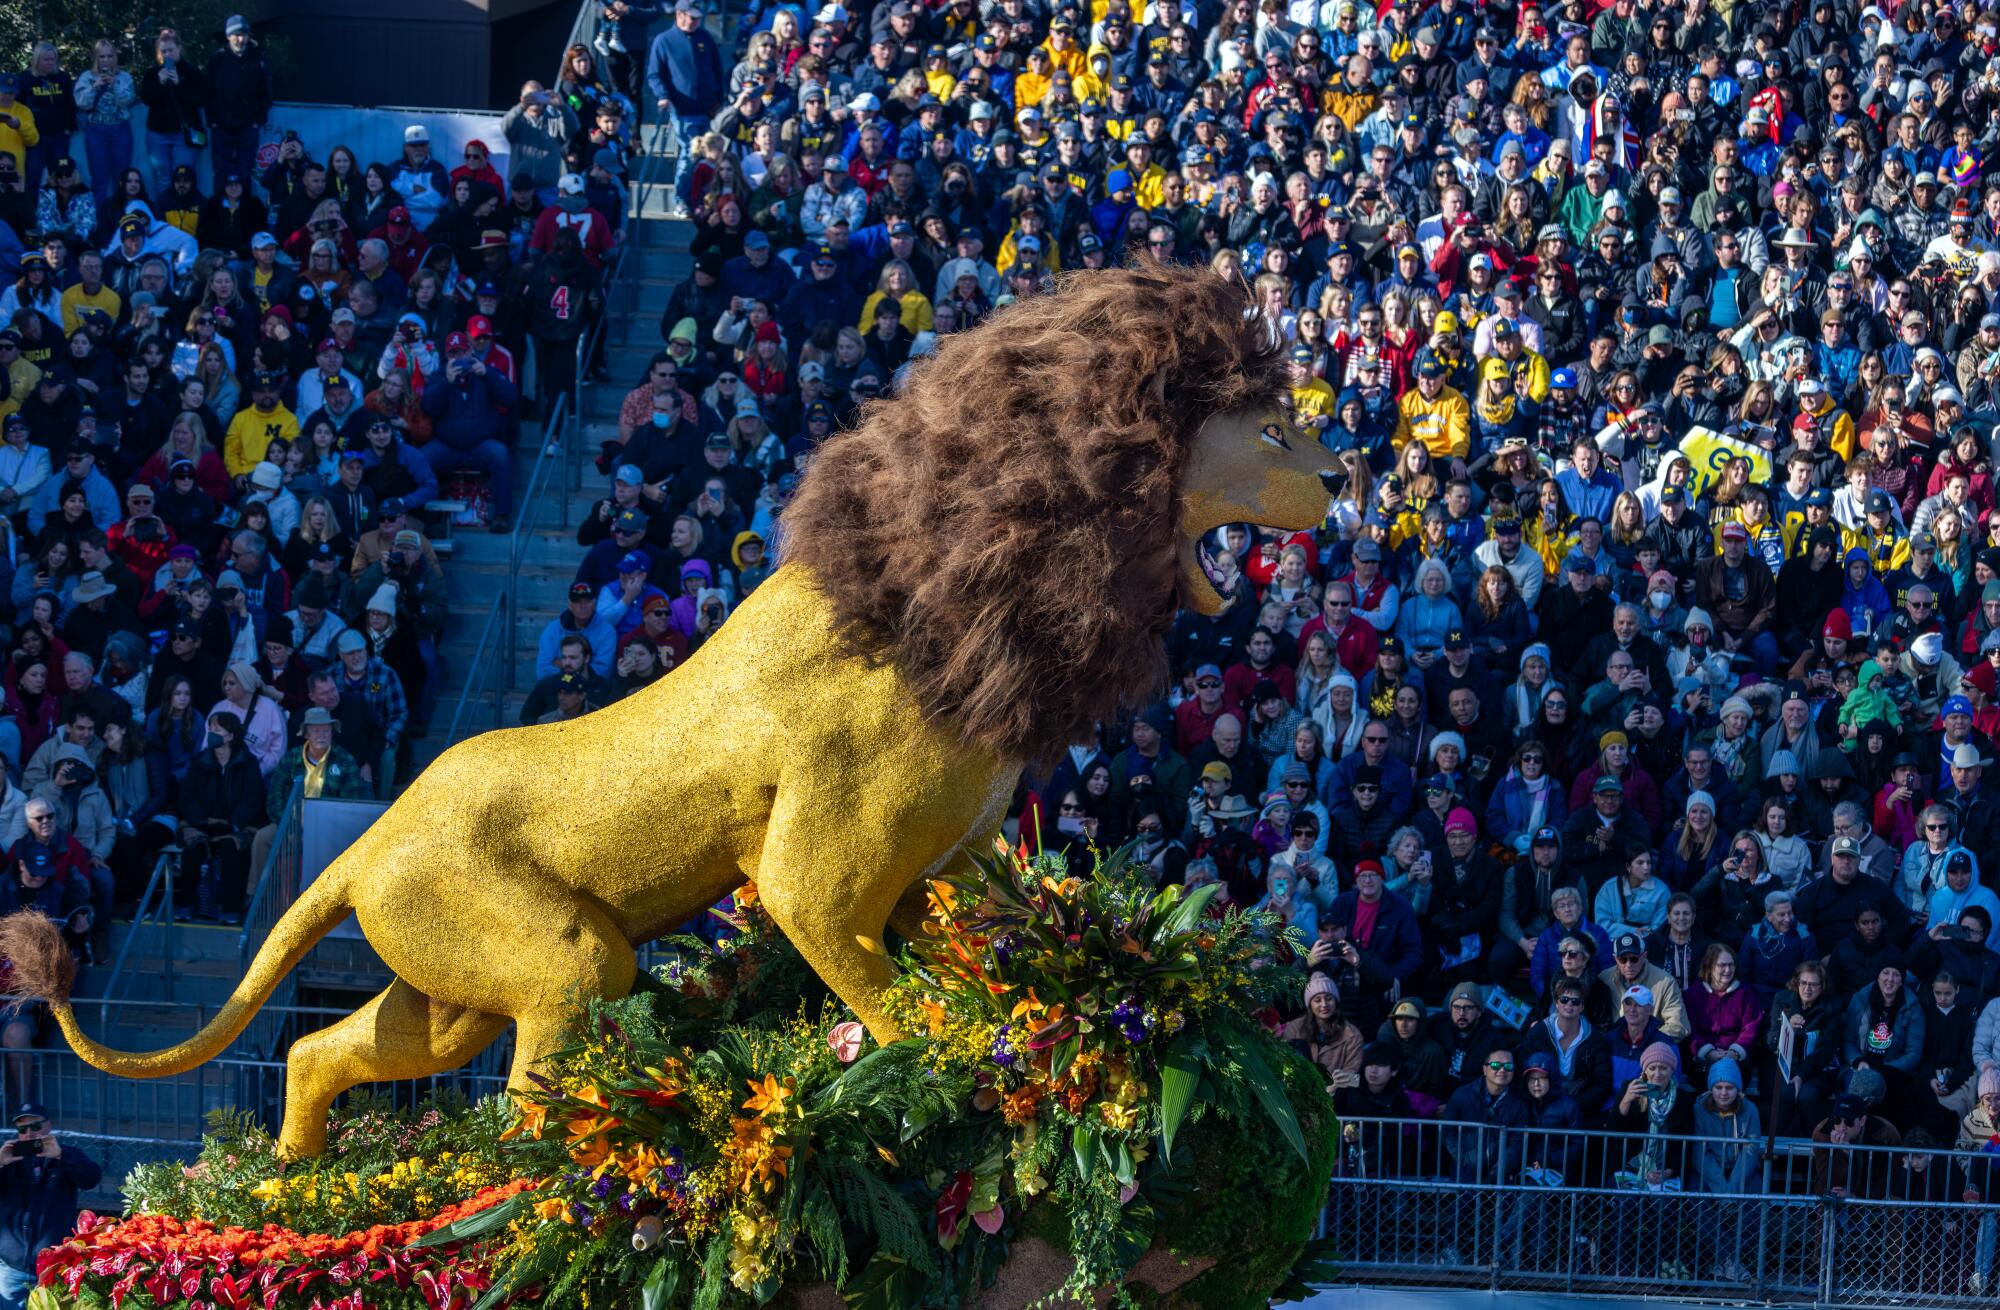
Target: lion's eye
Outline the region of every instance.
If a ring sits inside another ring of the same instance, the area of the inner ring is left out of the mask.
[[[1264,442],[1275,447],[1288,451],[1292,449],[1291,445],[1280,428],[1276,424],[1264,426],[1261,436]]]

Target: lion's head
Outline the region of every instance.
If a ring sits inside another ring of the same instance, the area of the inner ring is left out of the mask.
[[[913,368],[899,397],[870,408],[859,426],[822,446],[784,518],[784,560],[810,568],[856,654],[893,661],[927,711],[952,718],[969,739],[1008,756],[1040,756],[1086,736],[1092,723],[1158,694],[1167,676],[1164,638],[1181,603],[1211,612],[1221,603],[1196,562],[1201,534],[1234,520],[1300,530],[1320,523],[1328,501],[1318,477],[1325,453],[1284,418],[1285,365],[1242,290],[1204,270],[1149,268],[1080,274],[1056,293],[1006,307],[974,331],[946,338],[937,355]]]

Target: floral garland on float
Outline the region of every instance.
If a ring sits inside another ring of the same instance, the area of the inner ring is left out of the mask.
[[[1312,1239],[1338,1143],[1331,1107],[1318,1074],[1256,1019],[1303,980],[1270,962],[1279,927],[1268,915],[1212,910],[1215,888],[1158,890],[1124,851],[1077,877],[1063,857],[1000,846],[963,875],[932,882],[923,936],[907,945],[886,1004],[909,1038],[884,1048],[829,998],[746,889],[724,915],[721,943],[675,938],[680,955],[625,999],[580,1008],[575,1037],[521,1098],[399,1112],[369,1101],[337,1111],[326,1155],[286,1165],[264,1130],[238,1117],[218,1120],[195,1165],[144,1165],[127,1180],[128,1218],[84,1217],[75,1237],[42,1255],[37,1310],[184,1306],[189,1310],[492,1310],[509,1303],[571,1308],[738,1310],[777,1303],[819,1310],[902,1310],[1088,1300],[1108,1289],[1121,1304],[1250,1310],[1331,1272]]]

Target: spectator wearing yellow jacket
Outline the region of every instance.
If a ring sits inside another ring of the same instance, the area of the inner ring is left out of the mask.
[[[1088,52],[1086,70],[1072,79],[1072,92],[1079,103],[1095,100],[1102,105],[1110,100],[1112,52],[1100,42],[1092,46]]]
[[[26,173],[26,152],[41,141],[33,110],[16,99],[20,81],[15,73],[0,73],[0,151],[13,155],[19,172]]]
[[[1313,350],[1306,342],[1297,342],[1291,349],[1291,392],[1295,416],[1300,426],[1317,434],[1326,430],[1331,424],[1336,406],[1335,393],[1328,383],[1315,375],[1312,369]]]
[[[1394,442],[1400,451],[1411,439],[1420,440],[1435,458],[1453,460],[1453,476],[1462,476],[1470,445],[1470,408],[1463,394],[1445,382],[1445,366],[1427,351],[1420,356],[1415,367],[1416,387],[1403,395],[1398,403],[1400,417]]]
[[[1051,85],[1054,68],[1048,49],[1044,46],[1036,46],[1028,52],[1026,68],[1018,72],[1013,81],[1013,98],[1016,109],[1029,105],[1040,105],[1047,96]]]
[[[1077,42],[1075,24],[1065,17],[1057,17],[1050,25],[1049,37],[1041,48],[1048,50],[1052,66],[1068,72],[1073,83],[1089,71],[1086,52]]]

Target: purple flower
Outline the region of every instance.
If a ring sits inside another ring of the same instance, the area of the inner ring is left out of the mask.
[[[578,1224],[588,1224],[591,1220],[591,1210],[581,1203],[574,1203],[571,1208],[572,1216]]]
[[[634,1199],[632,1194],[628,1192],[622,1194],[616,1199],[615,1207],[621,1215],[630,1215],[632,1212]]]
[[[1004,1023],[996,1031],[992,1047],[991,1058],[996,1065],[1006,1069],[1013,1069],[1017,1063],[1017,1057],[1011,1041],[1012,1026]]]
[[[607,1175],[596,1180],[591,1189],[591,1194],[601,1200],[609,1196],[613,1186],[613,1180]]]
[[[996,962],[1000,967],[1005,967],[1020,947],[1020,938],[1018,934],[1009,932],[995,939],[992,946]]]
[[[1128,1041],[1136,1043],[1145,1039],[1151,1022],[1141,1002],[1136,997],[1128,997],[1114,1007],[1111,1017],[1113,1022]]]

